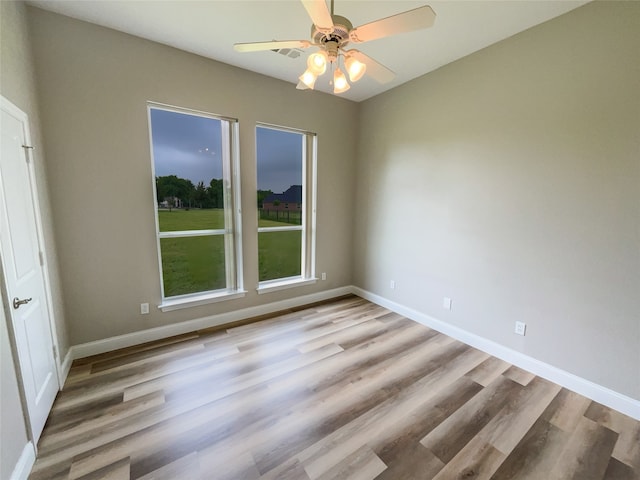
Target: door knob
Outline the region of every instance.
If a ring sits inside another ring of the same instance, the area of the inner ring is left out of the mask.
[[[17,309],[22,305],[29,303],[32,299],[32,298],[25,299],[19,300],[17,297],[13,299],[13,305],[14,309]]]

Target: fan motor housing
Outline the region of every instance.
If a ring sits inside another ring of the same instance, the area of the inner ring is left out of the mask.
[[[315,25],[311,25],[311,37],[314,43],[319,43],[324,44],[328,42],[336,42],[341,47],[346,46],[349,42],[349,33],[353,28],[352,23],[346,18],[339,15],[331,15],[334,25],[333,31],[329,34],[319,31]]]

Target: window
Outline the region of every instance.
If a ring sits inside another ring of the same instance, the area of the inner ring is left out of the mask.
[[[310,283],[314,281],[315,192],[315,166],[316,136],[310,133],[259,124],[256,129],[257,172],[259,217],[258,232],[259,266],[259,292],[261,293],[294,285]]]
[[[148,108],[153,163],[157,234],[162,285],[163,311],[242,296],[239,226],[239,197],[237,147],[237,121],[201,112],[150,104]]]

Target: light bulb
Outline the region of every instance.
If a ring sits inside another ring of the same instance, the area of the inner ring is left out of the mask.
[[[323,52],[317,52],[310,55],[307,60],[308,69],[312,72],[317,76],[324,74],[326,70],[327,60]]]
[[[314,89],[314,85],[317,78],[317,75],[309,69],[307,69],[299,78],[300,81],[310,89]]]
[[[337,94],[345,92],[351,88],[343,72],[338,68],[337,68],[334,74],[334,94]]]
[[[345,61],[345,65],[351,82],[355,82],[359,80],[364,74],[366,70],[366,65],[350,55]]]

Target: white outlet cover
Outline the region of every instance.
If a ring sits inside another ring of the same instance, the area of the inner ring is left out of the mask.
[[[525,336],[526,332],[526,324],[523,322],[516,321],[515,326],[514,332],[519,335]]]
[[[396,282],[393,280],[391,280],[390,283],[390,287],[391,289],[395,289],[396,287]]]
[[[451,310],[452,301],[451,298],[447,297],[444,297],[443,300],[443,308],[447,310]]]
[[[148,314],[149,312],[149,304],[147,303],[141,303],[140,306],[140,313],[143,314]]]

